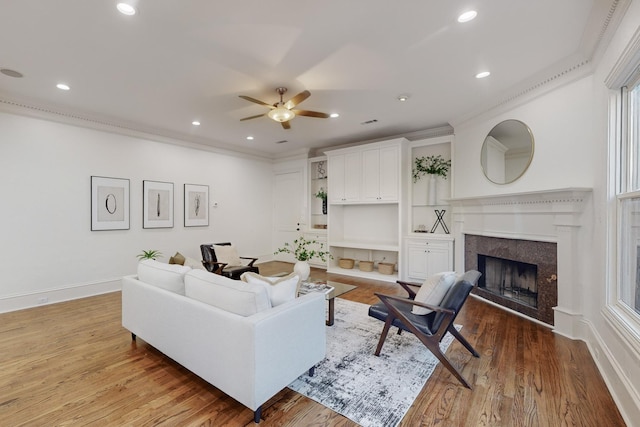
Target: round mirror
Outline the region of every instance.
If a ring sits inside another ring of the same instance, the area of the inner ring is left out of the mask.
[[[488,134],[484,141],[481,152],[481,163],[484,174],[491,182],[498,184],[507,184],[513,182],[523,175],[529,166],[533,157],[534,149],[534,140],[532,132],[526,124],[518,120],[509,119],[497,124]]]

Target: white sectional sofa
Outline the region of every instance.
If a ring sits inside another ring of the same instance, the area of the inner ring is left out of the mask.
[[[326,350],[325,307],[324,294],[308,294],[272,307],[267,290],[262,286],[233,280],[201,270],[146,260],[139,263],[137,276],[127,276],[122,278],[122,325],[131,332],[133,340],[139,337],[172,359],[254,411],[254,422],[259,423],[261,414],[261,405],[306,371],[312,376],[314,366],[324,358]]]

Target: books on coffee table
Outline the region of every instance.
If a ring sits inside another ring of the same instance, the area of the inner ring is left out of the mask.
[[[334,286],[330,286],[325,282],[300,282],[299,294],[305,294],[311,292],[322,292],[327,294],[334,290]]]

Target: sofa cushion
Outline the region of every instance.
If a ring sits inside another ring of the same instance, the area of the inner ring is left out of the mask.
[[[184,277],[187,272],[191,270],[190,267],[174,264],[168,264],[149,259],[148,260],[139,261],[137,271],[138,279],[143,282],[183,295],[185,294]]]
[[[218,262],[227,264],[229,266],[238,266],[242,265],[242,262],[235,247],[231,245],[212,245]]]
[[[269,309],[271,306],[267,291],[263,286],[230,279],[226,277],[201,270],[193,269],[185,275],[185,295],[189,297],[229,312],[244,316],[250,316],[256,313]]]
[[[194,269],[206,270],[202,263],[202,261],[187,256],[186,255],[185,260],[183,265],[188,266]]]
[[[425,281],[416,294],[415,300],[424,303],[435,306],[439,305],[452,285],[456,282],[456,276],[455,272],[442,272],[429,277]],[[430,313],[433,311],[424,307],[413,306],[412,313],[418,315],[425,315]]]
[[[241,275],[241,280],[247,283],[251,283],[261,285],[266,289],[270,299],[271,305],[274,307],[291,300],[295,299],[300,281],[298,274],[292,273],[283,277],[270,277],[262,276],[256,273],[250,272],[246,272]]]

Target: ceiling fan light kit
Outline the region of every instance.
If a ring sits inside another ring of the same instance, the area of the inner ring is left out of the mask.
[[[312,94],[306,90],[298,94],[285,103],[283,100],[283,95],[288,89],[284,87],[279,87],[275,90],[280,96],[280,101],[272,105],[248,96],[240,95],[240,97],[248,101],[267,107],[271,109],[268,113],[246,117],[239,120],[243,121],[265,116],[266,115],[273,120],[280,123],[284,129],[290,129],[289,121],[297,116],[303,116],[319,118],[330,118],[329,114],[314,111],[304,110],[293,110],[294,107],[308,98]]]
[[[284,107],[277,107],[268,112],[268,116],[272,119],[278,122],[285,122],[290,120],[295,117],[295,113],[292,111]]]

